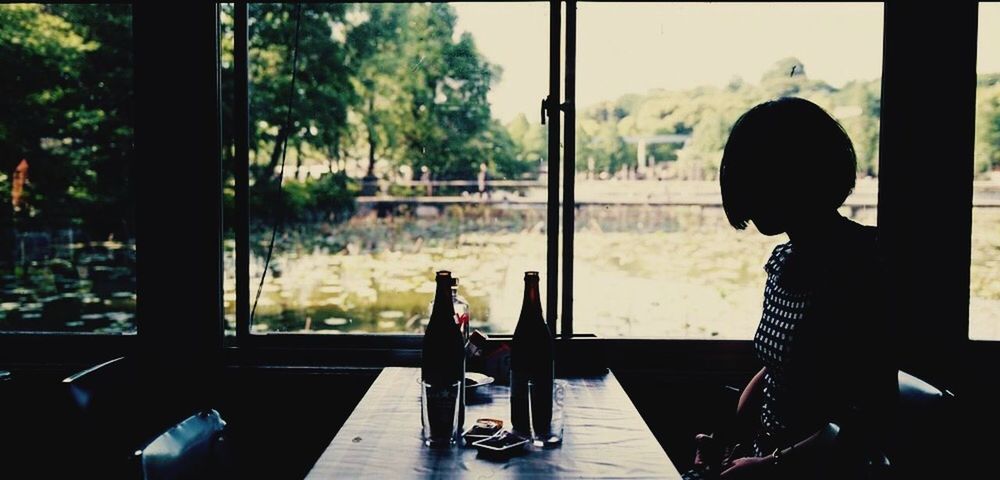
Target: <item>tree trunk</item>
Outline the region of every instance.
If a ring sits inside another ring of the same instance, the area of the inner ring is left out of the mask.
[[[334,173],[334,165],[337,159],[339,159],[339,140],[338,144],[334,144],[330,149],[328,153],[328,173]]]
[[[368,113],[369,117],[367,124],[368,129],[367,129],[369,145],[369,161],[366,176],[366,178],[374,177],[374,169],[376,145],[374,121],[373,117],[374,115],[374,95],[369,97]]]
[[[297,181],[300,181],[300,176],[302,164],[301,149],[301,144],[296,144],[296,167],[294,176]]]
[[[271,155],[270,161],[266,169],[263,173],[264,180],[271,181],[276,177],[275,170],[277,167],[282,156],[282,148],[289,134],[288,129],[283,125],[276,136],[274,148]]]
[[[368,118],[366,122],[369,147],[367,172],[363,180],[362,195],[375,195],[377,188],[377,179],[374,174],[375,152],[377,145],[377,141],[375,135],[374,106],[374,95],[370,95],[368,101]]]

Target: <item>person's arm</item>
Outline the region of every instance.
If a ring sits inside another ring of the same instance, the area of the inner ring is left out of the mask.
[[[737,405],[736,416],[737,432],[744,433],[753,431],[759,419],[759,413],[763,398],[763,389],[764,377],[766,373],[766,367],[762,367],[760,371],[754,375],[742,391]]]
[[[747,438],[754,430],[757,424],[763,396],[763,379],[766,372],[766,367],[762,367],[747,383],[741,392],[735,411],[735,416],[723,423],[722,428],[710,435],[700,434],[695,436],[696,447],[695,464],[708,464],[717,467],[723,462],[726,448],[734,448],[737,442]]]
[[[747,439],[758,427],[760,410],[763,400],[764,377],[766,373],[766,367],[762,367],[747,383],[741,392],[737,404],[734,417],[731,417],[731,421],[724,422],[723,427],[712,436],[720,446],[732,447],[735,443]]]
[[[805,459],[819,457],[818,452],[831,447],[839,432],[839,427],[831,423],[804,439],[794,444],[784,448],[779,448],[770,454],[762,457],[747,457],[736,459],[730,462],[721,473],[721,477],[730,480],[737,480],[743,478],[758,478],[770,469],[786,462],[801,462]]]

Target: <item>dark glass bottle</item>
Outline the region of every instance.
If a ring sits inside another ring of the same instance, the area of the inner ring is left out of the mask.
[[[437,387],[445,390],[457,382],[461,382],[461,388],[456,394],[460,395],[459,412],[459,433],[464,430],[464,396],[465,356],[464,341],[461,331],[455,322],[451,288],[452,279],[449,271],[438,271],[436,277],[436,292],[430,319],[423,338],[422,361],[422,379],[432,387]],[[448,428],[455,413],[450,408],[446,397],[437,397],[445,400],[440,402],[441,411],[437,411],[433,408],[428,412],[431,419],[431,431],[435,430],[434,425],[439,421],[443,426],[442,430]],[[455,398],[450,397],[452,406]],[[440,407],[436,404],[431,407]]]
[[[553,340],[543,317],[539,291],[539,279],[538,272],[526,272],[524,278],[525,286],[521,313],[512,339],[511,358],[511,418],[513,429],[523,434],[530,434],[529,409],[536,425],[536,434],[548,434],[546,430],[552,415],[552,390],[554,374],[554,349]],[[529,380],[533,385],[533,397],[529,407],[528,389]]]

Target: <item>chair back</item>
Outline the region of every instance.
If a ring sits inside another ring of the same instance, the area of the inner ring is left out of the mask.
[[[144,447],[135,452],[141,473],[141,478],[145,480],[190,480],[216,478],[219,471],[219,458],[225,423],[216,410],[206,410],[190,417],[166,430],[151,441]]]
[[[899,395],[895,425],[886,454],[895,478],[917,478],[930,472],[949,468],[941,463],[955,460],[946,454],[954,440],[950,432],[954,426],[954,395],[947,390],[938,388],[919,378],[901,370],[898,375]]]

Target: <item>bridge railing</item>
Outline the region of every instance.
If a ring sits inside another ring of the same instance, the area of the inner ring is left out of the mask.
[[[449,187],[478,187],[479,183],[477,180],[439,180],[421,181],[417,180],[389,181],[379,180],[381,181],[360,182],[364,185],[381,185],[385,184],[397,186],[418,188],[427,186],[438,187],[446,186]],[[487,180],[485,183],[487,187],[498,188],[539,188],[547,186],[545,182],[534,180]]]

